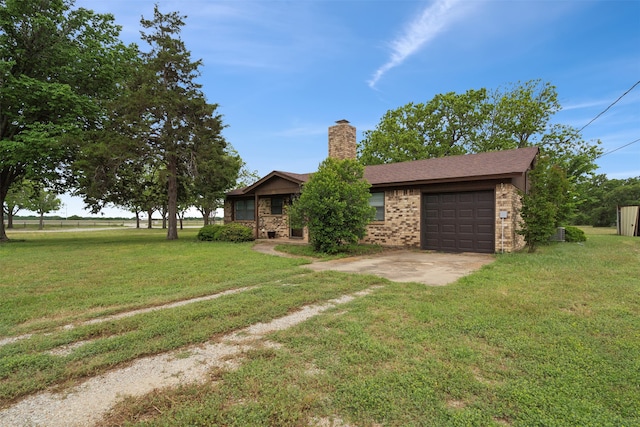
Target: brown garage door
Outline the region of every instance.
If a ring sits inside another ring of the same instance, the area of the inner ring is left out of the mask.
[[[426,249],[450,252],[478,252],[493,253],[495,249],[494,239],[495,209],[494,194],[493,190],[483,191],[425,194],[423,196],[422,219],[422,248]]]

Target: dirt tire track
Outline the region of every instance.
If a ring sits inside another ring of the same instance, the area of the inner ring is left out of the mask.
[[[193,346],[154,356],[137,359],[128,366],[89,379],[69,390],[58,392],[47,391],[30,396],[8,408],[0,411],[0,426],[17,426],[77,427],[91,425],[99,421],[110,408],[127,395],[140,396],[158,388],[172,387],[180,384],[205,381],[209,370],[214,367],[233,368],[238,358],[247,350],[271,344],[265,340],[265,335],[271,332],[287,329],[338,305],[343,304],[370,293],[375,288],[371,288],[319,304],[306,306],[293,313],[266,323],[255,324],[236,332],[224,336],[216,342]]]

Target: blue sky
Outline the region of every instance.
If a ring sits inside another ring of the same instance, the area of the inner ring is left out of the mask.
[[[483,88],[494,89],[524,80],[541,79],[556,86],[563,109],[552,121],[581,128],[640,80],[640,1],[634,0],[423,0],[258,0],[157,0],[162,12],[178,11],[187,17],[182,37],[193,58],[203,60],[201,84],[209,102],[217,104],[227,126],[224,134],[250,168],[264,175],[275,169],[301,173],[314,171],[327,154],[327,128],[340,119],[347,119],[357,128],[359,141],[364,130],[374,129],[385,112],[411,102],[426,102],[437,94]],[[640,176],[640,140],[640,105],[640,84],[582,132],[586,140],[601,140],[605,152],[630,144],[598,160],[599,172],[614,178]],[[154,0],[76,0],[76,6],[114,14],[117,23],[123,26],[121,37],[126,42],[137,42],[144,51],[148,48],[139,40],[140,17],[152,18]],[[66,214],[84,214],[81,200],[64,197]],[[105,215],[115,215],[119,211],[107,209]]]

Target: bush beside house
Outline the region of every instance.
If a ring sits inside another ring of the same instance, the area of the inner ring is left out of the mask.
[[[207,225],[201,228],[197,235],[197,239],[200,241],[215,241],[238,242],[245,242],[254,240],[253,232],[252,229],[243,225],[235,223],[229,223],[231,224],[219,225]]]

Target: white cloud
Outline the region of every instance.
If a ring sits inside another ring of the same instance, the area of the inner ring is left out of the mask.
[[[454,13],[454,8],[461,0],[435,0],[432,4],[425,8],[422,12],[414,21],[410,22],[404,30],[402,35],[397,38],[390,43],[392,52],[389,60],[376,71],[371,79],[367,82],[372,89],[377,83],[387,71],[402,64],[405,60],[446,30],[455,20],[458,14]]]
[[[322,135],[327,133],[327,126],[304,125],[293,127],[276,132],[272,135],[279,137],[294,138],[314,136]]]
[[[222,66],[228,69],[250,72],[257,71],[296,72],[318,62],[323,58],[332,55],[339,45],[330,39],[339,40],[344,31],[329,20],[314,2],[239,2],[217,2],[209,6],[206,1],[199,1],[201,7],[197,10],[188,10],[188,24],[184,30],[185,39],[189,40],[188,48],[193,51],[195,57],[202,57],[206,65]]]
[[[564,105],[562,106],[562,110],[565,111],[584,109],[589,109],[594,107],[598,107],[602,106],[607,105],[608,101],[610,104],[610,99],[600,99],[602,100],[588,101],[580,102],[572,104]]]

